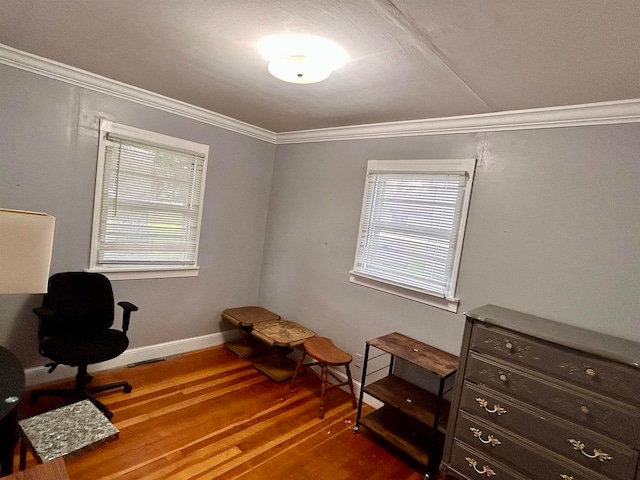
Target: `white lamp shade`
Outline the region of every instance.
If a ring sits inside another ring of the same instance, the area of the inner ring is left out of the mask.
[[[0,294],[27,293],[45,293],[47,289],[54,234],[55,217],[43,213],[0,209]]]

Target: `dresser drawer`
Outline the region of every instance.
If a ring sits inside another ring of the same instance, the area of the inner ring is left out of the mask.
[[[519,399],[525,403],[532,404],[555,413],[564,418],[623,442],[636,448],[640,448],[640,409],[628,406],[615,401],[589,394],[589,392],[570,388],[562,383],[543,378],[528,370],[499,362],[470,351],[466,367],[465,378],[473,383],[484,385]]]
[[[476,450],[460,442],[456,438],[453,442],[450,465],[454,470],[468,478],[478,480],[485,480],[489,478],[492,480],[528,480],[527,478],[499,462]]]
[[[569,478],[576,480],[606,480],[604,476],[566,460],[528,441],[521,437],[510,434],[504,430],[489,425],[461,412],[455,432],[455,438],[464,444],[469,445],[486,456],[489,460],[494,459],[508,466],[534,480],[555,480]]]
[[[473,350],[501,358],[507,359],[511,362],[527,366],[583,387],[635,405],[640,397],[640,376],[637,369],[625,365],[613,363],[576,350],[565,348],[537,339],[489,325],[477,324],[473,330],[470,347]]]
[[[588,430],[524,403],[492,392],[480,386],[464,382],[459,408],[473,417],[498,426],[534,441],[552,451],[605,476],[622,480],[634,478],[638,461],[638,452],[616,441]],[[576,449],[572,439],[584,445],[584,450]],[[604,461],[605,455],[599,456],[594,453],[597,448],[611,459]]]
[[[580,478],[617,478],[621,480],[631,480],[635,475],[635,464],[630,468],[629,464],[622,465],[625,459],[607,456],[608,460],[590,459],[588,465],[580,464],[557,456],[561,452],[551,449],[546,449],[531,441],[530,437],[525,438],[510,432],[497,426],[483,421],[479,418],[464,412],[460,412],[455,431],[455,437],[474,447],[488,455],[501,461],[526,474],[532,478],[549,479],[553,478],[557,479],[564,475],[571,476],[575,479]],[[540,472],[540,465],[545,465],[544,472]],[[573,458],[581,460],[577,455]],[[619,466],[624,468],[615,468]]]

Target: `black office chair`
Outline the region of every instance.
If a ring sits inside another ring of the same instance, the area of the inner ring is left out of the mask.
[[[131,385],[124,381],[101,386],[88,387],[92,378],[87,372],[88,365],[103,362],[117,357],[127,349],[129,342],[126,334],[129,326],[131,312],[139,310],[136,306],[128,302],[118,302],[123,309],[122,331],[111,328],[114,322],[114,297],[110,281],[103,275],[95,273],[77,272],[57,273],[49,278],[48,292],[44,297],[42,307],[33,310],[39,318],[38,336],[40,353],[53,361],[47,364],[50,373],[60,364],[78,367],[74,389],[41,390],[33,390],[31,399],[36,402],[40,395],[46,395],[72,397],[73,401],[88,399],[110,419],[114,416],[107,407],[90,394],[123,387],[125,394],[133,390]]]

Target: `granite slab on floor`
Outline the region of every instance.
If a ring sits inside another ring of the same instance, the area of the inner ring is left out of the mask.
[[[18,422],[21,437],[39,462],[46,462],[60,457],[73,458],[81,455],[119,437],[119,430],[105,417],[103,413],[88,400],[81,401],[62,407],[22,420]]]

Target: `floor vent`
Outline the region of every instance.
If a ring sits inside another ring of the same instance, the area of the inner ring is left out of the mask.
[[[142,361],[129,364],[126,366],[129,368],[137,367],[138,366],[153,363],[160,362],[165,360],[165,357],[158,357],[160,358],[156,358]]]

